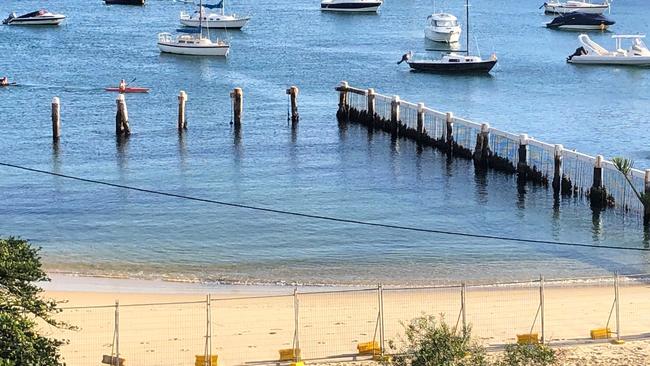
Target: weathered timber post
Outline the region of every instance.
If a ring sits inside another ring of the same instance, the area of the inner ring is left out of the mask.
[[[399,132],[400,114],[400,100],[399,96],[395,95],[392,100],[391,103],[391,134],[395,135]]]
[[[299,88],[295,86],[291,86],[290,88],[286,90],[286,94],[290,96],[291,114],[291,122],[293,123],[297,123],[299,119],[298,107],[297,98],[299,92]]]
[[[650,223],[650,169],[645,170],[645,192],[646,202],[644,202],[644,225],[649,227]]]
[[[423,141],[425,136],[424,125],[425,114],[424,107],[424,103],[418,103],[417,122],[416,133],[417,131],[417,139],[418,143]]]
[[[596,158],[593,170],[593,177],[592,186],[589,192],[590,205],[593,210],[599,211],[606,207],[607,203],[607,196],[606,189],[603,185],[603,178],[602,163],[603,159],[604,159],[602,155],[598,155]]]
[[[54,141],[58,140],[60,136],[60,100],[57,96],[52,99],[51,108],[52,130],[52,136]]]
[[[446,115],[446,137],[447,153],[452,156],[453,150],[454,139],[453,136],[453,121],[454,117],[452,112],[447,112]]]
[[[349,85],[346,81],[342,81],[338,87],[337,86],[335,90],[340,92],[339,97],[339,102],[337,114],[337,118],[339,122],[346,122],[348,117],[349,108],[348,101],[348,89]]]
[[[178,97],[178,131],[181,132],[186,129],[187,129],[186,112],[186,103],[188,99],[187,96],[186,92],[181,90]]]
[[[376,94],[373,88],[369,88],[367,91],[367,126],[370,128],[374,128],[376,111]]]
[[[124,94],[119,94],[116,100],[117,107],[116,120],[116,135],[120,136],[123,135],[130,135],[130,130],[128,118],[128,111],[126,102]]]
[[[517,174],[517,179],[520,184],[526,182],[527,178],[528,166],[527,162],[528,158],[528,134],[521,134],[520,137],[518,153]]]
[[[481,168],[486,168],[488,164],[489,146],[489,124],[483,123],[480,131],[477,135],[477,137],[474,154],[473,155],[474,162]]]
[[[559,195],[561,191],[563,171],[562,170],[562,154],[563,146],[556,143],[554,153],[554,175],[552,183],[553,190],[555,195]]]
[[[238,87],[233,90],[230,94],[232,101],[233,105],[234,123],[235,127],[237,128],[241,127],[242,116],[243,112],[243,89]]]

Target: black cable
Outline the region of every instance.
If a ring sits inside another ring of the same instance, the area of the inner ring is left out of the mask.
[[[336,222],[392,229],[425,233],[429,233],[474,238],[499,240],[503,241],[563,246],[618,250],[637,251],[645,252],[650,250],[642,248],[613,246],[605,245],[597,245],[584,243],[566,242],[532,239],[507,237],[492,235],[467,233],[435,229],[429,229],[414,227],[370,222],[352,219],[345,219],[328,216],[311,214],[247,205],[189,196],[167,192],[129,186],[73,176],[42,170],[1,162],[0,166],[8,167],[31,172],[49,175],[73,180],[140,192],[170,197],[185,199],[193,201],[220,205],[229,207],[240,208],[271,213]]]

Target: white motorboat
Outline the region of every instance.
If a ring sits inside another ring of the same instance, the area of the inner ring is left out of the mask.
[[[582,34],[578,36],[582,46],[566,59],[568,63],[579,64],[606,65],[622,65],[650,67],[650,51],[643,41],[644,35],[615,35],[611,37],[615,40],[615,50],[609,51],[592,40],[585,34]],[[624,49],[622,43],[626,40],[631,41],[631,47]]]
[[[236,29],[240,29],[245,26],[250,19],[248,16],[239,16],[235,14],[225,14],[224,5],[224,0],[215,5],[208,5],[200,6],[198,10],[191,14],[184,11],[180,13],[180,21],[182,25],[190,27],[199,27],[199,24],[206,28]],[[210,9],[221,9],[221,12],[211,12]]]
[[[228,56],[230,45],[226,42],[221,40],[213,41],[202,35],[191,35],[185,34],[174,37],[171,33],[160,33],[158,36],[158,46],[161,52],[184,55],[205,56]]]
[[[58,25],[66,18],[65,15],[52,13],[44,9],[40,10],[19,16],[14,13],[10,14],[7,19],[3,20],[3,24],[10,25]]]
[[[563,14],[577,11],[579,12],[591,14],[602,14],[610,8],[609,0],[606,0],[602,3],[592,3],[588,1],[567,0],[566,2],[560,2],[560,0],[551,0],[544,3],[542,6],[547,14]]]
[[[188,33],[198,33],[196,34],[185,34],[174,37],[169,33],[159,33],[157,43],[161,52],[183,55],[204,56],[227,56],[229,52],[230,46],[227,42],[220,40],[212,41],[209,36],[209,29],[206,28],[207,36],[204,35],[204,29],[200,16],[198,29],[193,29]],[[198,7],[203,8],[203,4],[201,0]]]
[[[425,37],[430,40],[437,42],[450,43],[455,43],[460,40],[461,28],[455,16],[447,13],[437,13],[430,15],[427,19],[427,24],[425,28]]]
[[[326,11],[353,12],[377,12],[379,8],[382,4],[383,0],[321,0],[321,10]]]

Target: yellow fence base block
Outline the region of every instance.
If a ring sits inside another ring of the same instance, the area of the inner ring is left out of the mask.
[[[196,355],[195,358],[195,366],[205,366],[207,358],[203,355]],[[212,362],[208,362],[207,365],[212,366],[217,366],[218,362],[218,356],[216,355],[211,355],[210,360]]]
[[[301,353],[299,348],[295,349],[283,349],[279,350],[279,360],[282,361],[292,361],[301,357]]]
[[[303,361],[298,361],[290,363],[290,366],[303,366],[305,365]]]
[[[610,343],[614,344],[615,345],[620,345],[625,344],[625,341],[621,339],[613,339]]]
[[[532,333],[528,334],[517,334],[517,344],[539,344],[539,337],[537,333]]]
[[[359,355],[377,355],[381,354],[381,349],[377,341],[370,341],[372,342],[359,343],[357,346],[358,351]]]
[[[610,338],[612,333],[610,329],[608,328],[599,328],[597,329],[592,329],[590,332],[590,337],[595,340],[598,339],[606,339]]]

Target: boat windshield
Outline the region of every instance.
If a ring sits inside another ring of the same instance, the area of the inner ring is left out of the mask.
[[[435,23],[436,26],[441,27],[454,27],[458,25],[457,21],[453,20],[437,20]]]

